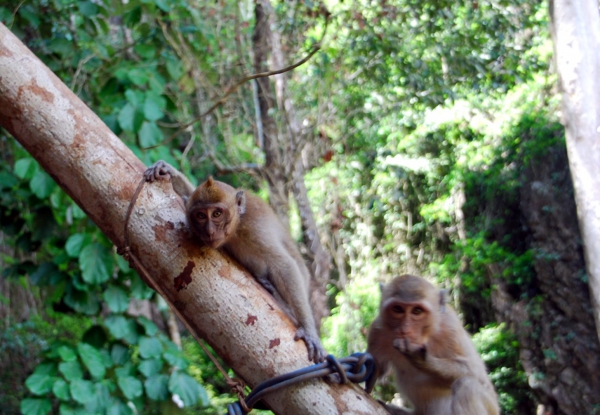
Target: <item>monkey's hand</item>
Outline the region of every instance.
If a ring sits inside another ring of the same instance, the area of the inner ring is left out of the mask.
[[[159,180],[166,180],[168,181],[172,179],[172,167],[164,161],[160,160],[153,165],[147,169],[144,173],[144,179],[148,182],[153,182]]]
[[[425,363],[427,355],[427,350],[426,345],[421,345],[410,342],[410,340],[406,338],[396,338],[393,342],[393,347],[399,351],[403,354],[412,362],[417,366],[421,366]]]
[[[301,339],[305,342],[308,352],[308,359],[316,363],[323,362],[326,358],[327,354],[320,341],[318,338],[307,333],[303,327],[299,327],[296,332],[294,339],[296,341]]]

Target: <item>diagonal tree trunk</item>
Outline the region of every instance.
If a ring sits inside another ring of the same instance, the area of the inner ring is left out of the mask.
[[[149,271],[147,281],[168,303],[196,338],[203,337],[237,374],[251,386],[271,377],[308,365],[305,343],[294,341],[295,328],[269,294],[249,275],[218,251],[202,247],[189,236],[181,200],[175,196],[168,181],[144,185],[136,202],[128,224],[131,251],[140,262],[135,267],[140,271],[140,264]],[[8,130],[118,247],[125,248],[124,225],[127,210],[145,168],[141,161],[37,58],[5,27],[5,26],[0,23],[0,126]],[[310,381],[274,392],[265,398],[269,406],[278,414],[385,414],[384,409],[356,386],[331,385],[321,381]]]
[[[600,147],[600,14],[597,0],[550,0],[551,33],[554,43],[556,65],[563,102],[563,121],[566,131],[566,138],[569,161],[574,188],[580,229],[582,234],[587,273],[589,281],[597,332],[600,339]]]

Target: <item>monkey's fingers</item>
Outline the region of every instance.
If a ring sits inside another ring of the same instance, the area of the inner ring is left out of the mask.
[[[310,360],[318,364],[326,360],[327,354],[320,342],[320,340],[308,334],[304,328],[302,327],[297,329],[294,339],[295,341],[302,339],[305,343],[307,348],[309,361]]]
[[[144,172],[144,179],[148,182],[153,182],[159,180],[170,180],[171,174],[168,165],[164,161],[160,160],[150,167]]]

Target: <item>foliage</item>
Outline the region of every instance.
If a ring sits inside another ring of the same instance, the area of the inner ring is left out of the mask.
[[[531,405],[533,398],[528,388],[526,375],[519,362],[518,343],[514,337],[503,324],[496,325],[492,324],[481,329],[473,338],[476,347],[488,369],[489,375],[497,390],[502,413],[509,414],[519,412],[519,405],[524,409]]]
[[[547,71],[550,53],[545,5],[531,0],[503,0],[499,2],[327,1],[331,14],[323,48],[313,59],[289,75],[289,98],[295,103],[303,130],[299,143],[310,172],[305,177],[324,243],[333,255],[335,265],[327,290],[333,315],[322,324],[327,350],[341,356],[364,349],[366,328],[378,311],[378,283],[404,272],[426,274],[447,288],[455,287],[453,294],[486,359],[507,413],[528,400],[512,337],[503,326],[490,326],[488,267],[498,266],[507,285],[524,297],[535,295],[534,254],[523,242],[526,236],[511,209],[497,211],[496,207],[518,204],[522,169],[552,146],[562,144],[562,130],[554,116],[556,104]],[[28,280],[48,308],[34,323],[31,345],[13,343],[26,335],[7,330],[7,347],[44,360],[26,380],[31,395],[20,402],[23,413],[65,412],[113,408],[115,412],[176,413],[170,397],[175,394],[195,413],[220,413],[231,398],[222,378],[191,339],[184,339],[184,358],[152,322],[127,314],[130,302],[153,300],[154,296],[86,216],[23,149],[0,130],[0,223],[8,251],[2,251],[3,277],[15,282]],[[219,99],[233,82],[252,71],[251,37],[254,20],[252,1],[188,2],[184,0],[104,0],[6,1],[0,5],[0,19],[91,107],[146,165],[163,158],[191,177],[203,177],[234,166],[265,163],[263,153],[255,138],[256,126],[252,84],[245,84],[212,114],[182,129]],[[274,1],[287,60],[294,62],[323,32],[320,3]],[[255,174],[224,174],[219,179],[259,191],[267,186]],[[285,112],[279,107],[272,114],[282,132],[289,127]]]

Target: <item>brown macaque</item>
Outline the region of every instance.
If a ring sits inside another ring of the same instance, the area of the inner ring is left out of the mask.
[[[396,278],[383,288],[379,315],[371,325],[368,336],[368,352],[374,356],[379,377],[392,365],[398,390],[405,400],[409,401],[413,410],[406,410],[390,405],[385,406],[391,414],[398,415],[410,414],[419,415],[499,415],[499,410],[496,392],[488,377],[485,366],[453,309],[445,303],[445,294],[423,278],[410,275],[404,275]]]
[[[307,347],[309,359],[315,362],[323,362],[327,355],[320,341],[312,311],[309,305],[309,286],[310,274],[296,246],[287,231],[271,208],[257,196],[236,189],[225,183],[209,178],[195,189],[183,174],[164,161],[158,161],[144,173],[145,179],[150,182],[157,180],[171,180],[173,188],[185,201],[188,225],[193,235],[206,245],[215,249],[222,249],[241,263],[282,305],[297,327],[295,340],[303,339]]]

